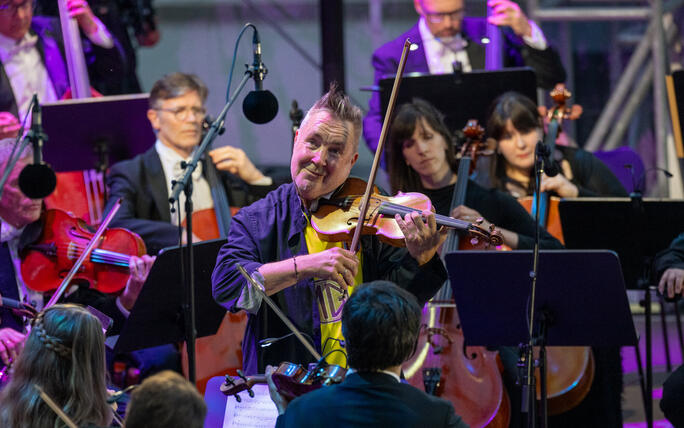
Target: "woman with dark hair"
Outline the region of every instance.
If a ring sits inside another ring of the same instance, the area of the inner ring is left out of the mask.
[[[507,246],[514,248],[528,249],[533,247],[534,223],[529,215],[516,200],[504,193],[494,189],[485,189],[469,179],[466,193],[465,206],[459,206],[450,213],[451,200],[457,177],[457,161],[454,153],[453,138],[443,121],[443,115],[432,105],[420,99],[415,100],[400,107],[391,126],[387,149],[388,169],[392,192],[419,192],[427,195],[431,200],[437,213],[472,222],[480,218],[484,219],[482,227],[487,229],[491,221],[501,233]],[[543,230],[541,244],[544,248],[561,248],[560,243]]]
[[[543,122],[534,102],[523,95],[515,92],[508,92],[495,99],[487,123],[486,134],[497,142],[496,153],[491,164],[491,181],[493,186],[517,198],[534,194],[534,156],[536,143],[543,138]],[[561,173],[553,177],[543,176],[541,182],[541,191],[547,191],[561,197],[608,196],[626,196],[626,191],[608,167],[592,154],[583,150],[566,146],[557,145],[553,158],[559,162]]]
[[[58,417],[40,397],[35,385],[41,387],[56,403],[73,422],[79,425],[109,426],[113,416],[113,410],[107,403],[104,336],[103,328],[99,320],[84,308],[71,304],[58,304],[40,313],[33,321],[31,331],[15,364],[11,380],[0,395],[0,427],[16,427],[51,428],[62,425]]]

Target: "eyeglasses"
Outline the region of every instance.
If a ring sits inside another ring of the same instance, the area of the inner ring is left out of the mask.
[[[35,5],[35,0],[25,0],[18,4],[17,4],[12,1],[3,2],[0,6],[0,14],[6,14],[12,16],[16,15],[19,9],[33,9]]]
[[[429,22],[435,24],[442,23],[448,16],[451,21],[455,21],[460,20],[464,17],[465,13],[465,9],[461,8],[450,12],[424,12],[424,15]]]
[[[169,112],[173,114],[176,120],[182,121],[187,120],[191,111],[195,120],[204,120],[206,113],[206,109],[202,108],[195,107],[189,108],[183,107],[174,109],[164,108],[156,108],[153,110],[164,111]]]

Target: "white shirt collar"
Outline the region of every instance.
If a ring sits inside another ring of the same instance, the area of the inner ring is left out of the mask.
[[[0,218],[0,242],[9,242],[19,238],[25,227],[17,228]]]

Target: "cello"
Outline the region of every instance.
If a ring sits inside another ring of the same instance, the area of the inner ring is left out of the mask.
[[[590,347],[546,347],[547,371],[547,394],[549,416],[563,413],[577,406],[587,395],[593,382],[595,367],[593,353]],[[579,105],[567,106],[567,100],[572,96],[563,83],[558,83],[550,94],[556,104],[550,110],[540,106],[539,111],[548,123],[548,130],[544,143],[554,153],[557,138],[560,132],[563,120],[575,120],[581,115],[582,109]],[[550,195],[546,192],[542,192],[539,196],[539,214],[541,226],[546,228],[549,233],[563,242],[562,230],[558,208],[560,198]],[[522,198],[519,201],[534,218],[537,208],[534,203],[535,196]],[[540,385],[537,383],[537,398],[541,397]],[[536,369],[536,376],[539,376],[539,369]]]
[[[416,353],[413,358],[403,365],[404,373],[410,384],[429,393],[446,399],[453,403],[456,412],[472,427],[507,427],[510,420],[510,401],[503,384],[496,351],[490,351],[483,347],[466,346],[463,332],[459,320],[448,279],[431,301],[427,303],[423,311],[423,322],[424,328],[421,332]],[[464,204],[468,179],[474,169],[476,157],[487,149],[481,141],[484,130],[474,121],[469,121],[464,131],[467,139],[460,151],[461,155],[450,211],[456,207]],[[451,231],[442,248],[442,259],[447,253],[467,247],[468,242],[459,243],[459,235]]]

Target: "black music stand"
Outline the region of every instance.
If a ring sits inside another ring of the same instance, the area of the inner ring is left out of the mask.
[[[580,198],[564,199],[559,202],[559,210],[566,248],[583,249],[611,249],[619,255],[626,283],[629,288],[641,289],[645,291],[646,351],[646,378],[644,383],[640,352],[636,346],[636,354],[647,422],[650,427],[653,423],[652,394],[652,351],[651,312],[651,285],[655,280],[651,271],[653,259],[657,253],[669,247],[672,240],[684,230],[684,201],[653,198],[641,198],[639,194],[633,194],[633,198]]]
[[[43,104],[42,108],[44,132],[49,136],[44,146],[44,159],[58,171],[68,171],[94,168],[103,173],[113,163],[130,158],[147,150],[155,142],[155,136],[147,117],[149,94],[135,94],[94,98],[66,100]]]
[[[492,102],[500,95],[508,91],[514,91],[522,93],[533,101],[537,99],[536,90],[536,77],[534,71],[528,67],[520,68],[507,68],[503,70],[489,71],[480,70],[455,74],[444,74],[436,75],[416,73],[411,73],[404,76],[397,97],[397,106],[410,101],[414,98],[420,98],[429,102],[445,115],[445,122],[450,130],[462,129],[469,119],[476,119],[483,127],[488,118],[488,111]],[[382,114],[384,118],[394,80],[394,74],[389,78],[384,78],[379,81]]]
[[[541,346],[612,346],[635,345],[638,341],[630,312],[628,301],[617,255],[610,251],[540,250],[536,303],[536,329]],[[475,346],[515,346],[528,343],[529,339],[527,320],[533,253],[530,249],[506,252],[482,251],[455,252],[446,255],[445,260],[466,343]],[[542,360],[542,391],[545,391],[545,368]]]
[[[185,328],[184,314],[186,302],[186,287],[182,284],[183,278],[180,271],[180,246],[164,248],[157,256],[157,258],[114,348],[115,352],[127,352],[187,340],[189,335]],[[215,302],[212,295],[211,276],[215,265],[218,252],[227,239],[217,239],[193,244],[194,250],[197,255],[195,267],[196,282],[195,297],[197,337],[209,336],[216,333],[227,310]]]

